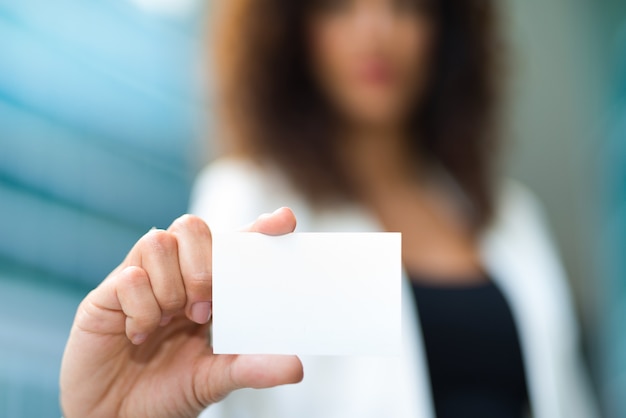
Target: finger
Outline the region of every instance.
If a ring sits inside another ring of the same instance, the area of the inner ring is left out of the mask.
[[[203,220],[193,215],[185,215],[175,221],[169,229],[176,238],[178,245],[178,257],[186,294],[186,301],[185,312],[188,318],[196,323],[203,324],[209,321],[211,314],[212,286],[212,250],[211,231]]]
[[[292,209],[285,207],[281,207],[271,214],[263,214],[246,229],[251,232],[256,232],[268,235],[282,235],[290,233],[294,231],[296,227],[296,219]]]
[[[235,390],[245,388],[254,388],[259,389],[300,382],[303,378],[303,367],[299,358],[295,356],[263,355],[241,355],[237,356],[227,355],[207,357],[207,364],[201,366],[201,371],[197,376],[195,383],[197,392],[203,405],[208,405],[219,401]]]
[[[115,287],[120,306],[126,317],[126,336],[135,344],[141,344],[147,337],[151,333],[156,329],[160,322],[161,318],[161,310],[152,289],[148,275],[142,268],[132,266],[123,269],[115,279]]]
[[[147,272],[152,289],[162,313],[161,324],[168,323],[172,316],[184,308],[186,304],[186,294],[179,264],[179,255],[177,239],[172,233],[161,230],[152,230],[143,237],[137,244],[138,257],[134,257],[137,266],[141,267]]]

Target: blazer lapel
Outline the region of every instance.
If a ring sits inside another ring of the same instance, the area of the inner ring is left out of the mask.
[[[546,282],[550,282],[541,264],[542,256],[536,252],[537,243],[533,243],[526,231],[523,219],[509,220],[501,220],[495,223],[485,235],[482,242],[482,256],[485,266],[509,303],[517,326],[525,366],[532,416],[543,418],[563,416],[559,410],[557,383],[551,353],[550,341],[558,340],[558,336],[549,335],[554,331],[549,319],[554,317],[549,310],[551,306],[549,291],[544,291]]]

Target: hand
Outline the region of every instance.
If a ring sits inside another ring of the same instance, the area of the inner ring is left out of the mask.
[[[207,225],[197,217],[186,215],[177,220],[166,230],[152,230],[137,242],[122,264],[82,301],[78,309],[64,355],[61,370],[61,403],[66,418],[83,417],[195,417],[207,406],[220,400],[239,387],[264,388],[301,381],[303,374],[301,361],[295,356],[254,356],[214,355],[207,341],[208,323],[210,318],[212,294],[211,234]],[[282,208],[271,214],[261,216],[245,230],[272,235],[286,234],[294,231],[296,220],[290,209]]]

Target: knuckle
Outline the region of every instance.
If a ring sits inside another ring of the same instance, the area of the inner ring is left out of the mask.
[[[158,253],[163,254],[171,252],[176,251],[177,246],[177,242],[175,237],[170,233],[166,231],[160,230],[153,230],[143,238],[148,250],[154,251]]]
[[[210,285],[212,282],[212,274],[208,269],[203,271],[199,271],[189,274],[188,280],[191,285],[195,285],[202,286]]]
[[[188,275],[186,278],[186,287],[190,293],[199,294],[207,294],[211,292],[212,286],[212,275],[210,271],[199,271]]]
[[[161,313],[154,309],[149,310],[145,310],[139,314],[138,314],[132,318],[138,328],[145,330],[153,328],[158,325],[161,319]]]
[[[122,285],[125,285],[130,287],[134,287],[142,285],[149,281],[147,273],[140,267],[132,266],[127,268],[119,275],[119,279]]]
[[[210,230],[208,226],[204,221],[204,220],[197,216],[188,214],[185,214],[176,220],[173,225],[173,230],[186,230],[190,232],[195,235],[206,236],[210,237],[211,235]]]
[[[186,298],[184,292],[176,292],[176,294],[171,295],[166,299],[158,302],[163,312],[173,312],[177,311],[181,309],[185,306],[186,302]]]

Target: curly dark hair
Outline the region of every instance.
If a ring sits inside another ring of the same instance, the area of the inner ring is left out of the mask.
[[[305,19],[315,1],[295,0],[224,0],[217,24],[215,65],[218,93],[218,107],[230,133],[228,144],[230,151],[265,161],[270,160],[284,170],[294,185],[315,203],[326,202],[338,197],[350,199],[355,197],[355,191],[339,160],[335,147],[333,117],[321,98],[309,70]],[[495,111],[499,89],[499,54],[500,40],[496,25],[496,12],[493,0],[432,0],[426,12],[431,14],[438,27],[433,70],[426,93],[413,113],[411,143],[416,158],[436,162],[450,174],[471,202],[473,226],[479,229],[491,219],[494,204],[493,177],[496,148]]]

